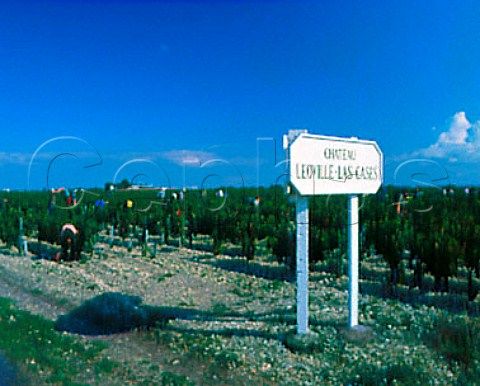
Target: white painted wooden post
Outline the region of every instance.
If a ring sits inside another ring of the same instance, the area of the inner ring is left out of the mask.
[[[348,195],[348,242],[349,246],[348,250],[349,254],[349,291],[348,304],[349,312],[348,323],[349,329],[358,325],[358,299],[359,285],[358,281],[359,269],[359,244],[358,246],[359,235],[358,231],[359,227],[358,204],[358,195]]]
[[[24,239],[23,230],[23,219],[21,216],[19,219],[19,234],[18,245],[19,251],[21,255],[28,255],[28,246],[27,241],[28,240]]]
[[[304,334],[308,333],[308,272],[309,232],[308,197],[297,196],[296,211],[297,235],[296,241],[297,243],[296,261],[297,279],[297,334]]]

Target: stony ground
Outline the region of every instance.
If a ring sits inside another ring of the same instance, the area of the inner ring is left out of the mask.
[[[454,384],[458,378],[459,366],[447,362],[426,344],[422,336],[434,327],[436,318],[443,312],[430,306],[415,306],[364,294],[360,301],[360,322],[368,328],[366,333],[357,336],[346,329],[347,313],[347,278],[314,271],[310,278],[310,324],[314,349],[305,353],[303,349],[294,349],[295,315],[295,283],[271,277],[286,277],[284,268],[272,262],[247,267],[242,259],[224,256],[214,257],[210,253],[170,247],[159,249],[155,258],[142,257],[139,247],[129,253],[124,247],[99,244],[94,255],[81,262],[59,264],[29,256],[17,256],[5,249],[0,256],[0,295],[14,299],[19,307],[53,320],[95,296],[107,292],[118,292],[142,297],[144,304],[190,309],[192,317],[171,321],[162,329],[88,338],[106,340],[110,346],[105,355],[121,363],[128,375],[123,379],[111,379],[111,384],[161,384],[160,375],[166,371],[187,376],[189,380],[199,385],[313,385],[353,383],[367,366],[375,371],[398,365],[405,370],[412,370],[410,381],[396,384],[422,384],[443,385]],[[210,311],[210,317],[198,316],[200,311]]]

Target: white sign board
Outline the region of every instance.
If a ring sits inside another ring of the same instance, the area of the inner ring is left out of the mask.
[[[328,137],[303,133],[297,137],[289,147],[290,173],[290,181],[300,195],[345,194],[371,194],[376,193],[382,184],[383,174],[383,156],[376,142],[360,140],[352,138]]]

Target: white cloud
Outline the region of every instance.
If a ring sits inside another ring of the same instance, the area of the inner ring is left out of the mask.
[[[17,165],[27,165],[31,157],[31,154],[26,153],[14,152],[11,153],[7,152],[0,152],[0,165],[16,164]]]
[[[160,154],[161,158],[165,159],[182,166],[185,165],[197,166],[201,166],[205,162],[217,158],[214,153],[210,152],[203,151],[187,150],[173,150],[171,151],[167,151]]]
[[[478,161],[480,158],[480,120],[472,124],[467,118],[465,112],[458,112],[452,118],[446,131],[441,132],[436,142],[427,148],[421,149],[413,153],[402,158],[409,156],[446,159],[450,162],[465,162]]]
[[[472,126],[466,117],[465,112],[459,112],[454,115],[451,122],[449,130],[440,134],[437,144],[461,144],[459,145],[466,144],[466,142],[469,134],[468,131]]]

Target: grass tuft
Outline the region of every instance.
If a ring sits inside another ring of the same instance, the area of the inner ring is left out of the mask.
[[[55,331],[53,322],[44,318],[16,308],[13,302],[8,299],[0,298],[0,349],[7,358],[14,363],[23,365],[33,374],[42,374],[46,383],[70,385],[80,385],[87,369],[94,377],[106,373],[112,374],[118,368],[118,364],[102,357],[101,353],[107,347],[106,343],[95,341],[91,342],[83,341],[75,337]]]

